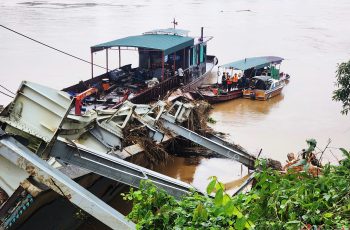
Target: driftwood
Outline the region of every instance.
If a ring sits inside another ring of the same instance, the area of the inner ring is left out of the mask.
[[[148,165],[151,169],[155,166],[161,164],[165,164],[169,155],[162,144],[158,144],[154,141],[148,136],[148,132],[146,127],[139,124],[131,123],[126,126],[123,130],[123,146],[127,146],[135,144],[139,144],[143,149],[144,155],[148,161]]]

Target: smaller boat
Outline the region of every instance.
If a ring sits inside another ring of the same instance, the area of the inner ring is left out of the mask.
[[[256,76],[251,79],[250,86],[248,89],[243,90],[243,97],[246,98],[260,100],[267,100],[270,98],[280,94],[282,90],[285,85],[285,81],[284,79],[280,80],[277,80],[272,78],[268,76]]]
[[[284,59],[282,57],[272,56],[262,56],[260,57],[256,57],[246,58],[242,60],[230,63],[223,66],[224,67],[230,67],[235,69],[239,69],[243,71],[243,75],[248,81],[248,85],[245,85],[243,91],[243,97],[252,99],[261,100],[266,100],[281,93],[282,90],[285,85],[285,81],[291,77],[289,75],[280,71],[280,65]]]
[[[243,93],[241,87],[240,89],[238,88],[231,91],[221,90],[223,89],[219,86],[208,86],[203,88],[199,88],[196,92],[191,92],[192,95],[196,98],[200,98],[206,100],[208,103],[213,104],[227,101],[242,97]]]
[[[248,87],[248,79],[244,74],[245,69],[239,66],[231,65],[233,63],[229,63],[218,67],[218,71],[217,76],[218,76],[217,83],[212,85],[208,85],[197,88],[197,90],[190,92],[194,98],[200,98],[205,100],[212,104],[223,102],[231,100],[242,97],[243,93],[242,90]]]
[[[218,67],[218,79],[216,84],[199,88],[195,91],[191,92],[192,97],[204,99],[212,104],[231,100],[242,97],[260,100],[266,100],[280,93],[285,85],[285,81],[289,79],[289,75],[280,71],[280,65],[284,59],[280,57],[272,56],[262,56],[260,57],[255,57],[247,58],[222,65]],[[228,85],[227,76],[229,77],[232,84],[231,86]],[[233,76],[238,76],[235,81]]]

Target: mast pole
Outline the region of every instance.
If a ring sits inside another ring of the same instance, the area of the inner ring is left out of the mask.
[[[108,73],[108,47],[106,50],[106,73]]]
[[[162,65],[161,76],[163,82],[164,79],[164,51],[162,51]]]
[[[121,66],[121,50],[119,45],[118,47],[119,53],[119,57],[118,62],[119,60],[119,69]]]
[[[173,57],[174,61],[173,62],[173,67],[174,75],[175,77],[176,65],[176,52],[174,52]]]
[[[94,72],[93,74],[94,71],[93,66],[94,66],[93,61],[93,52],[91,49],[91,78],[95,77],[94,76]]]

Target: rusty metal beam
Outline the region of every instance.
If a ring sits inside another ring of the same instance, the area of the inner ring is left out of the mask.
[[[4,131],[0,129],[0,154],[12,163],[25,171],[29,176],[33,176],[38,181],[48,186],[56,192],[70,200],[73,203],[108,226],[113,229],[135,229],[134,223],[127,221],[123,215],[109,206],[91,193],[72,180],[61,172],[51,166],[46,162],[33,153],[13,138],[7,135]]]

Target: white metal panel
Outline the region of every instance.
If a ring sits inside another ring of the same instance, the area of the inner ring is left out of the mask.
[[[12,109],[10,110],[8,116],[11,124],[12,126],[15,122],[17,127],[24,127],[30,130],[31,134],[40,138],[47,142],[51,140],[69,109],[72,101],[67,93],[34,83],[23,81],[12,104]]]
[[[25,180],[28,176],[26,172],[23,170],[17,167],[5,158],[0,155],[0,186],[10,197],[19,186],[21,182]]]

